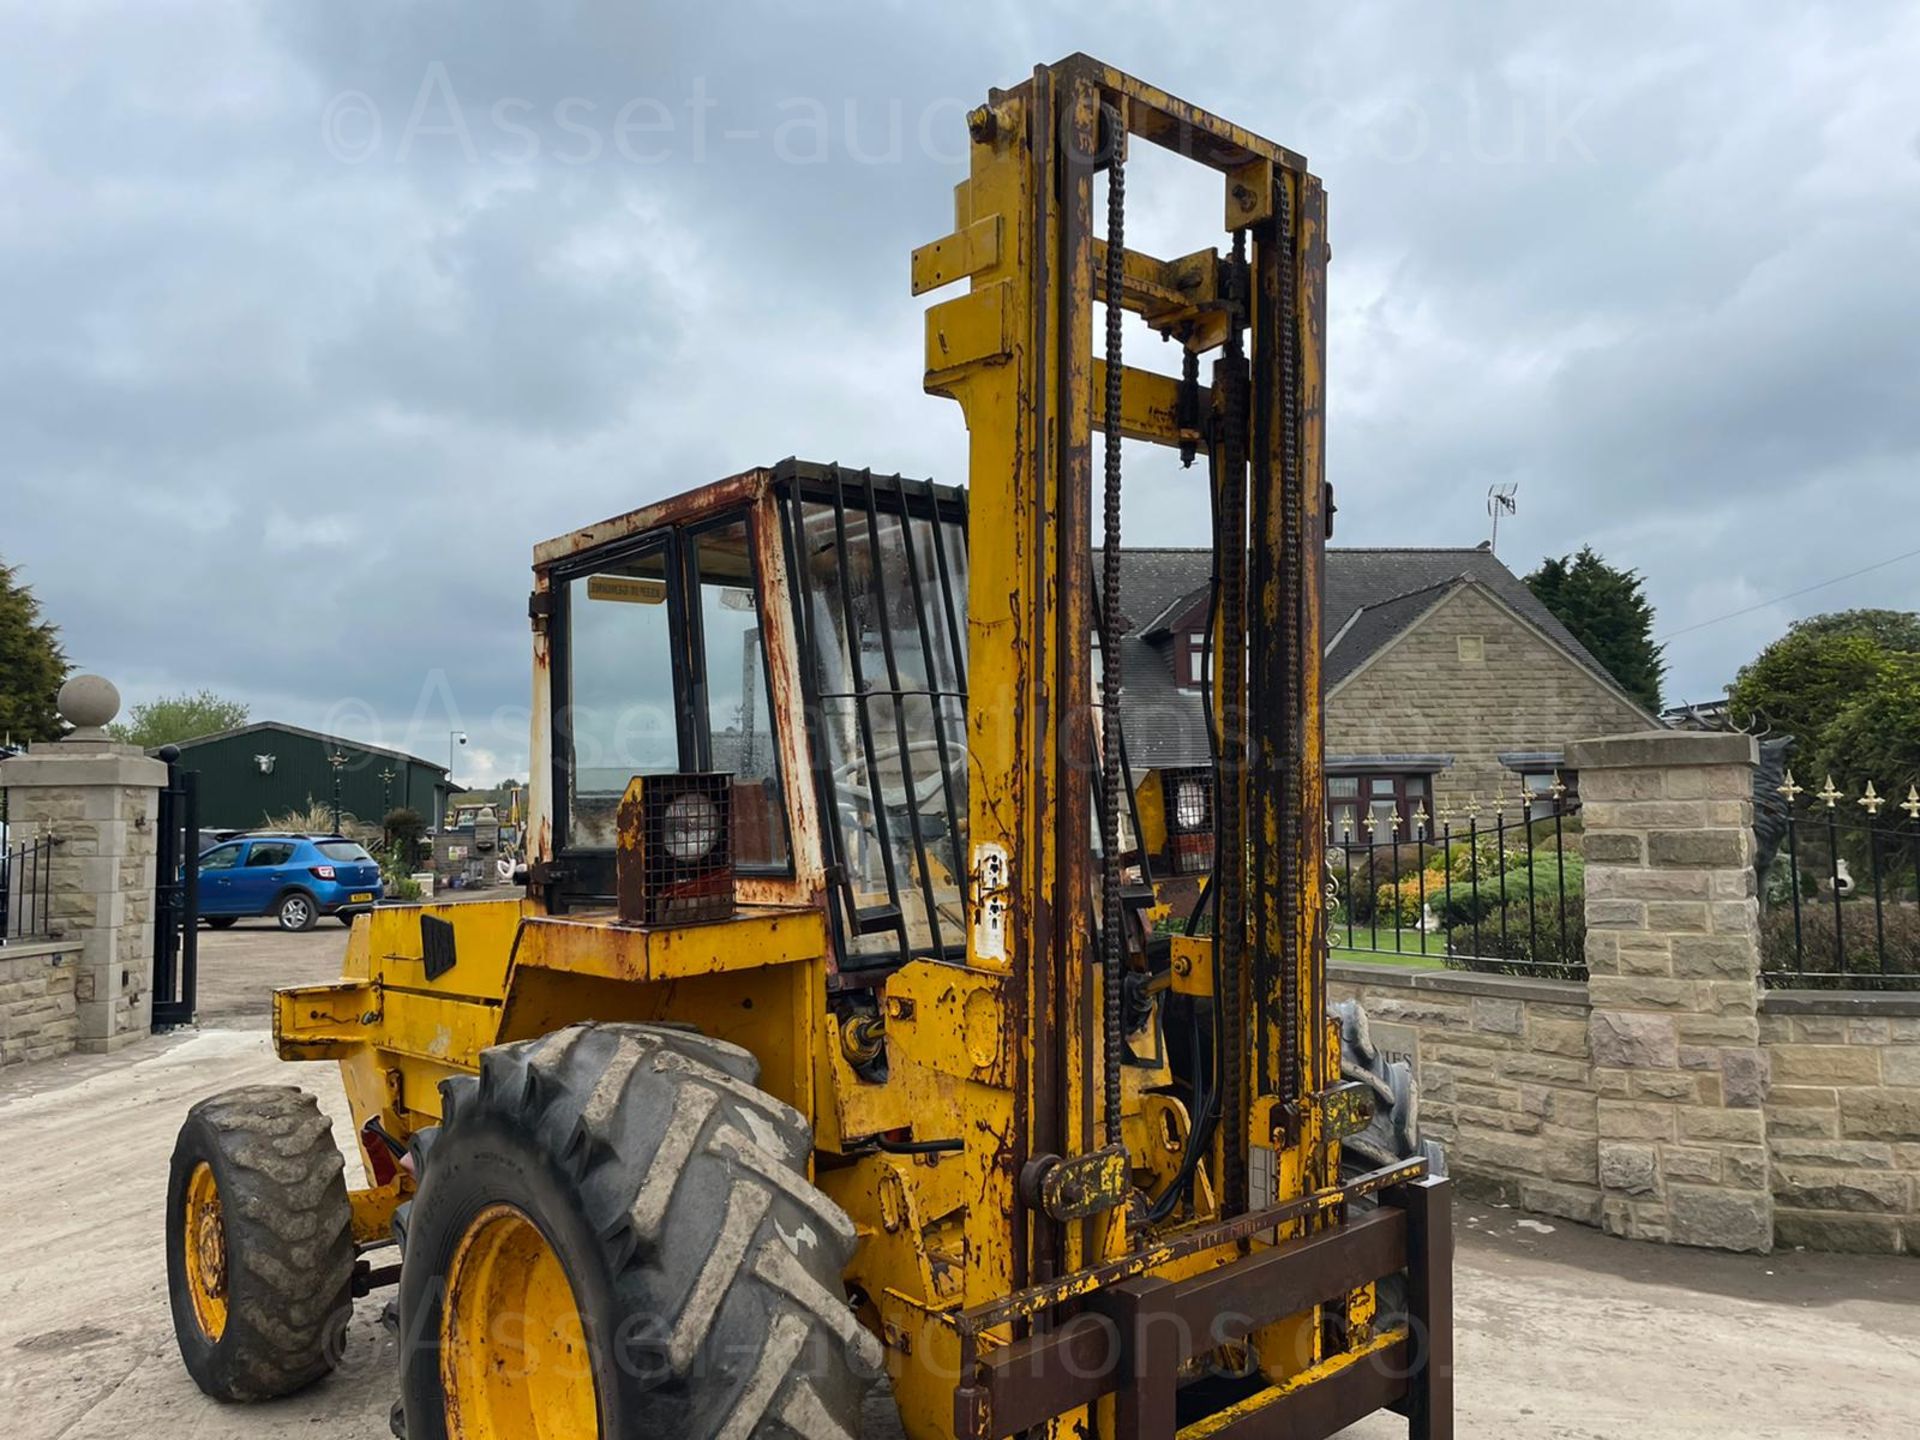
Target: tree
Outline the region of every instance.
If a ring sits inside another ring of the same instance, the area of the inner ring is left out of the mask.
[[[1891,805],[1903,798],[1908,787],[1920,780],[1920,654],[1891,653],[1866,688],[1842,706],[1826,730],[1823,745],[1816,753],[1822,774],[1831,773],[1838,786],[1857,797],[1871,781]]]
[[[1666,670],[1661,648],[1652,640],[1653,608],[1644,596],[1644,580],[1637,572],[1609,566],[1591,547],[1583,547],[1574,557],[1544,558],[1539,568],[1524,580],[1535,595],[1632,697],[1650,711],[1660,708],[1660,683]]]
[[[237,727],[246,722],[250,709],[245,703],[224,698],[205,690],[196,693],[167,696],[132,706],[127,721],[108,726],[110,735],[117,741],[150,749]]]
[[[56,697],[70,670],[54,625],[41,619],[39,603],[27,586],[17,579],[16,569],[0,561],[0,743],[56,740],[64,732],[57,713]]]
[[[1729,693],[1733,716],[1742,726],[1795,736],[1794,756],[1803,779],[1816,784],[1830,773],[1842,788],[1855,795],[1871,780],[1883,794],[1920,780],[1920,614],[1884,610],[1856,610],[1816,616],[1797,622],[1740,671]]]
[[[1888,652],[1920,654],[1920,614],[1882,609],[1855,609],[1810,617],[1791,623],[1788,634],[1799,637],[1821,639],[1855,636],[1869,639]]]

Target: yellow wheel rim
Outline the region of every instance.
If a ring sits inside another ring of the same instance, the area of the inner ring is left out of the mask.
[[[499,1204],[478,1215],[462,1239],[449,1272],[442,1321],[440,1361],[449,1440],[577,1440],[599,1434],[598,1405],[591,1363],[573,1289],[561,1261],[539,1228],[517,1208]]]
[[[228,1259],[222,1205],[217,1182],[209,1165],[203,1162],[196,1166],[187,1185],[184,1244],[188,1286],[198,1324],[209,1341],[217,1343],[225,1332],[228,1313]]]

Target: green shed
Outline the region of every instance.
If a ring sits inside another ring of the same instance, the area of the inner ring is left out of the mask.
[[[459,788],[449,783],[447,767],[401,752],[281,723],[267,720],[178,742],[182,767],[197,772],[199,823],[204,828],[241,829],[262,827],[272,818],[312,806],[331,807],[337,771],[330,757],[343,756],[338,775],[341,814],[376,826],[392,808],[404,806],[417,811],[431,828],[441,821],[447,796]]]

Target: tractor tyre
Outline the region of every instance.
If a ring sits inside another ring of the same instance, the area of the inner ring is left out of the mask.
[[[827,1440],[857,1435],[862,1394],[881,1369],[884,1352],[848,1306],[841,1275],[856,1243],[851,1220],[806,1178],[812,1136],[800,1113],[754,1087],[759,1065],[746,1050],[684,1030],[653,1025],[585,1024],[484,1052],[479,1073],[443,1082],[443,1124],[415,1138],[419,1192],[395,1217],[404,1259],[398,1297],[402,1396],[397,1426],[411,1440],[513,1435],[528,1440],[673,1436],[701,1440],[780,1436]]]
[[[310,1094],[289,1087],[254,1086],[228,1091],[194,1105],[182,1127],[172,1156],[166,1217],[169,1293],[176,1337],[187,1369],[204,1393],[225,1402],[261,1401],[293,1394],[331,1371],[339,1360],[353,1303],[351,1289],[356,1256],[342,1154],[334,1142],[331,1124]]]
[[[1433,1176],[1448,1175],[1447,1155],[1438,1142],[1425,1138],[1420,1127],[1418,1084],[1410,1064],[1386,1058],[1373,1043],[1368,1015],[1358,1001],[1341,1001],[1330,1008],[1341,1029],[1341,1071],[1344,1079],[1362,1081],[1375,1092],[1375,1119],[1363,1130],[1342,1140],[1341,1172],[1343,1181],[1409,1159],[1426,1158]],[[1407,1283],[1405,1271],[1381,1278],[1376,1287],[1376,1329],[1387,1329],[1407,1323]],[[1351,1208],[1360,1214],[1376,1209],[1379,1202],[1373,1195],[1354,1200]]]

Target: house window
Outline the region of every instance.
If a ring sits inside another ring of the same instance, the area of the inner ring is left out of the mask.
[[[1207,682],[1206,667],[1206,637],[1204,632],[1192,632],[1186,636],[1187,660],[1185,685],[1189,688],[1200,688]]]
[[[1528,817],[1530,821],[1549,819],[1558,811],[1563,813],[1578,801],[1578,772],[1564,769],[1527,769],[1519,772],[1521,785],[1529,798]],[[1557,786],[1560,792],[1557,798],[1554,792]]]
[[[1427,773],[1373,773],[1328,776],[1327,783],[1327,805],[1332,842],[1337,845],[1360,846],[1432,838],[1431,780]]]

